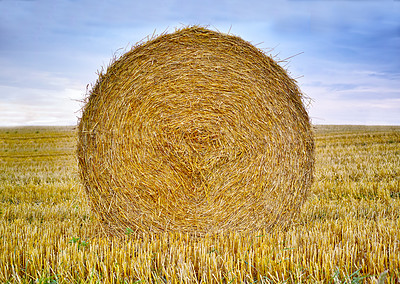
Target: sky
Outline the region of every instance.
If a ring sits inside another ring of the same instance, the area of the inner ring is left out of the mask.
[[[55,125],[77,125],[87,88],[96,82],[99,70],[107,67],[114,56],[121,55],[136,43],[155,33],[172,32],[187,25],[202,25],[214,30],[237,35],[262,49],[280,63],[298,83],[301,90],[310,99],[307,108],[313,124],[400,125],[400,0],[276,0],[203,0],[199,1],[181,0],[111,1],[97,0],[0,0],[0,126]]]

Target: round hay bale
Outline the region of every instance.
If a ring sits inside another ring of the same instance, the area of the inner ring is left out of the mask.
[[[238,37],[195,26],[159,36],[137,45],[112,63],[99,77],[89,95],[80,120],[78,135],[78,158],[81,178],[92,208],[97,214],[104,229],[111,234],[123,235],[128,228],[138,233],[171,231],[200,235],[232,231],[252,231],[272,228],[289,220],[299,209],[312,182],[314,158],[314,140],[309,118],[302,102],[302,93],[284,69],[259,49]]]

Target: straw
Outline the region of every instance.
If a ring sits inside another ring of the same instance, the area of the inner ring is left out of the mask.
[[[309,118],[302,101],[303,94],[284,69],[262,51],[238,37],[195,26],[191,26],[152,38],[135,46],[110,64],[105,73],[101,73],[89,95],[80,120],[78,135],[78,157],[80,174],[87,196],[105,231],[113,235],[123,235],[128,228],[139,234],[146,233],[181,232],[199,236],[230,231],[244,231],[269,230],[292,219],[303,203],[312,182],[314,159],[314,140]]]

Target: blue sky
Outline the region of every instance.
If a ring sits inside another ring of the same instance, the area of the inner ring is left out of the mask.
[[[207,25],[212,29],[237,35],[263,49],[288,69],[292,77],[297,79],[300,88],[312,101],[309,111],[313,124],[383,124],[400,125],[400,0],[369,1],[357,0],[341,1],[319,0],[289,0],[273,1],[267,0],[227,1],[209,0],[197,1],[181,0],[177,1],[159,0],[138,1],[66,0],[0,0],[0,126],[37,125],[75,125],[80,114],[80,100],[84,99],[87,84],[94,84],[97,78],[97,70],[107,66],[115,53],[119,54],[152,33],[173,32],[175,28],[194,24]],[[297,54],[287,61],[283,60]]]

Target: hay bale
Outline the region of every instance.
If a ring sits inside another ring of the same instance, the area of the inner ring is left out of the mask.
[[[115,61],[101,74],[90,93],[79,124],[78,155],[81,178],[92,207],[99,217],[103,228],[110,233],[120,235],[128,228],[140,233],[176,231],[199,235],[230,231],[250,231],[271,228],[288,220],[298,211],[312,182],[314,158],[314,143],[308,115],[302,103],[302,94],[294,81],[274,60],[241,38],[194,26],[156,37],[138,45]]]

